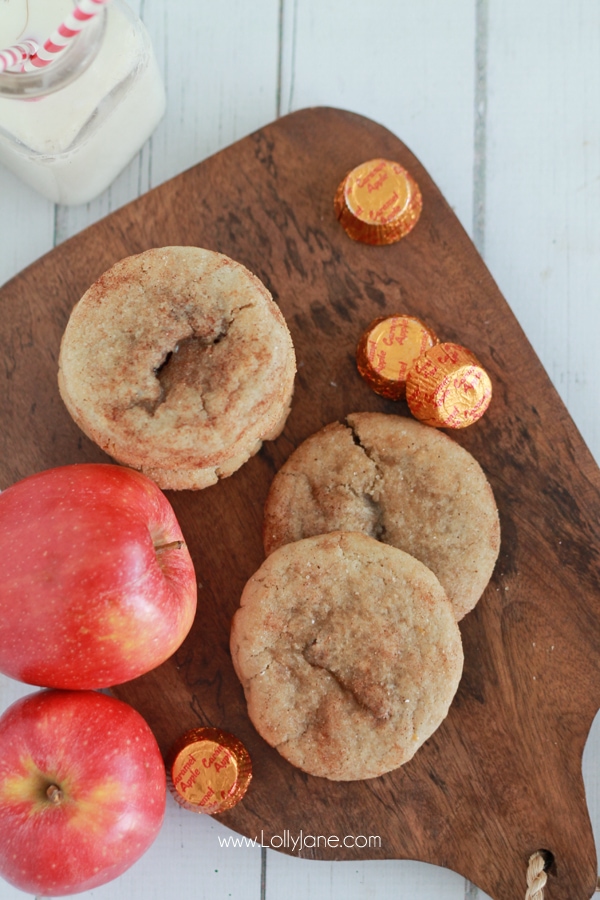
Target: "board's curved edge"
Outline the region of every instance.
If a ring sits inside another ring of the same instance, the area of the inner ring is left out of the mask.
[[[185,192],[187,183],[193,180],[203,167],[215,166],[215,161],[223,160],[231,153],[233,149],[257,136],[275,128],[284,129],[305,118],[306,124],[317,116],[321,119],[333,119],[349,121],[353,120],[355,124],[361,123],[371,131],[380,129],[400,145],[400,140],[387,129],[377,123],[358,114],[329,107],[317,107],[312,110],[301,110],[284,117],[273,124],[257,130],[247,137],[201,162],[165,183],[156,187],[146,195],[119,209],[61,245],[29,267],[21,274],[25,280],[32,280],[40,269],[46,268],[48,257],[61,258],[63,267],[68,270],[68,261],[71,254],[71,248],[79,248],[82,244],[91,249],[97,234],[110,235],[113,223],[115,223],[115,246],[125,243],[128,247],[136,242],[144,244],[144,232],[143,227],[133,234],[123,238],[123,232],[127,231],[127,225],[124,221],[133,210],[159,208],[162,195],[168,193],[167,189],[178,183]],[[98,249],[97,257],[90,253],[89,261],[91,278],[95,265],[101,266],[98,273],[106,269],[106,262],[101,259],[107,254],[104,246]],[[492,881],[487,885],[474,872],[466,876],[476,883],[481,883],[482,888],[491,894],[503,899],[504,895],[494,893],[496,885]],[[590,717],[586,735],[591,727],[598,706],[595,700],[594,712]],[[2,295],[12,293],[12,279],[5,287],[11,289],[7,291],[2,289]],[[237,828],[228,819],[224,816],[222,821],[230,827]],[[423,859],[423,856],[407,855],[401,858],[412,859]],[[467,241],[471,242],[455,217],[455,221],[460,227]],[[427,859],[426,861],[439,865],[439,859]],[[581,753],[585,742],[585,737],[581,737],[580,745]],[[589,815],[586,804],[585,810],[589,823]],[[580,712],[580,730],[582,726],[581,716],[585,714]],[[581,771],[581,758],[577,762]],[[592,704],[588,701],[588,707],[591,711]],[[522,867],[522,861],[519,857],[519,867]],[[241,833],[249,833],[245,830],[241,829]],[[596,866],[594,861],[594,880]],[[354,858],[365,858],[361,855]],[[455,868],[449,864],[447,868]],[[556,393],[557,400],[562,404]],[[396,853],[393,858],[399,858]],[[466,874],[463,870],[459,874]],[[586,874],[587,881],[591,881]],[[482,263],[483,270],[487,271]],[[116,689],[119,693],[122,689]],[[124,686],[123,691],[127,690]]]

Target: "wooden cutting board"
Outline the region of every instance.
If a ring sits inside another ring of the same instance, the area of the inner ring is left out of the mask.
[[[310,848],[308,839],[301,855],[324,859],[411,858],[446,866],[466,876],[497,900],[525,897],[527,860],[535,849],[552,852],[547,900],[586,900],[596,884],[596,858],[581,774],[582,749],[600,701],[599,471],[508,306],[463,229],[423,167],[396,137],[368,119],[334,109],[308,109],[283,118],[154,190],[53,250],[0,289],[0,347],[4,375],[0,400],[0,488],[39,470],[63,464],[106,459],[72,422],[58,395],[56,376],[59,344],[70,310],[89,284],[118,259],[155,246],[191,244],[218,250],[244,263],[266,283],[287,319],[297,350],[298,371],[293,409],[283,434],[230,478],[204,491],[169,494],[195,561],[200,588],[198,613],[192,632],[176,656],[150,674],[113,690],[145,715],[165,753],[181,733],[202,723],[232,730],[248,747],[254,763],[254,778],[246,800],[220,818],[227,826],[272,846],[303,836],[380,836],[381,848]],[[492,377],[495,399],[482,421],[452,436],[479,460],[492,484],[500,511],[503,543],[494,576],[477,608],[461,622],[466,661],[460,688],[445,722],[408,765],[376,780],[341,784],[311,777],[290,766],[257,735],[247,717],[243,694],[232,667],[228,646],[229,625],[245,582],[262,562],[261,528],[263,504],[273,475],[296,446],[316,429],[353,411],[376,410],[407,416],[407,408],[374,395],[356,373],[353,352],[360,333],[374,317],[399,311],[415,314],[430,324],[442,339],[464,344],[476,353]],[[425,197],[422,218],[413,232],[395,246],[373,248],[350,241],[335,219],[331,198],[347,170],[374,156],[397,160],[413,173]]]

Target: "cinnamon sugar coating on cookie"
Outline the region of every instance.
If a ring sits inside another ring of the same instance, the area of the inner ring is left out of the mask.
[[[347,424],[333,423],[308,438],[297,448],[274,478],[265,507],[264,544],[267,555],[285,543],[333,530],[360,531],[387,544],[404,550],[426,564],[440,578],[459,620],[476,605],[490,578],[499,552],[500,528],[496,504],[485,474],[473,456],[450,437],[408,418],[380,413],[356,413],[347,417]]]
[[[59,367],[59,388],[67,408],[81,429],[115,459],[153,475],[162,487],[202,487],[235,470],[283,425],[291,400],[295,370],[294,348],[283,316],[264,285],[242,265],[219,253],[192,247],[165,247],[121,260],[94,283],[74,308],[62,340]]]
[[[338,532],[309,538],[284,546],[271,555],[246,585],[232,626],[231,649],[234,665],[245,692],[250,717],[261,736],[294,765],[311,774],[336,780],[356,780],[376,777],[406,763],[444,720],[462,674],[463,657],[460,633],[447,597],[435,576],[423,564],[403,552],[358,533]]]

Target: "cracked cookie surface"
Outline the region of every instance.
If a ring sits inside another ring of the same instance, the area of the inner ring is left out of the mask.
[[[380,413],[357,413],[347,416],[347,424],[331,423],[298,446],[274,478],[265,507],[264,544],[267,555],[284,544],[320,533],[334,531],[360,531],[387,544],[406,551],[429,567],[443,584],[459,620],[475,606],[491,576],[499,552],[500,528],[496,504],[485,474],[471,454],[445,434],[408,418]]]
[[[193,247],[169,247],[154,249],[119,261],[93,284],[72,311],[61,345],[59,364],[59,389],[67,408],[81,429],[115,459],[148,473],[164,488],[204,487],[238,468],[283,426],[292,399],[295,359],[291,338],[281,312],[262,283],[242,265],[221,254]]]
[[[231,649],[235,670],[244,688],[250,718],[261,735],[291,763],[311,774],[336,780],[360,780],[379,776],[406,763],[443,721],[459,683],[463,662],[460,633],[447,595],[432,572],[412,556],[359,533],[335,531],[285,545],[268,557],[246,586],[232,624]]]

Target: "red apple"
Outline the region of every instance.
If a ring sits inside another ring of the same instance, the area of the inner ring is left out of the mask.
[[[165,810],[165,769],[156,740],[146,722],[133,708],[114,698],[96,692],[43,690],[16,701],[0,719],[0,875],[18,888],[36,895],[57,896],[90,889],[119,876],[147,850],[160,830]]]
[[[0,671],[16,679],[39,686],[76,689],[91,689],[111,686],[132,679],[159,665],[178,648],[191,627],[196,607],[196,581],[193,565],[172,507],[160,489],[150,479],[130,469],[108,464],[81,464],[48,470],[24,479],[0,494]]]

